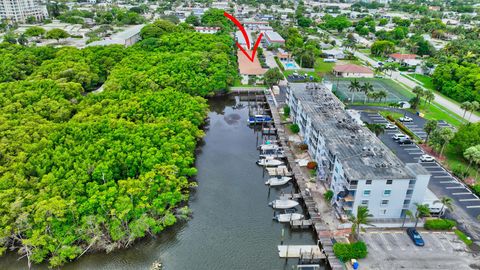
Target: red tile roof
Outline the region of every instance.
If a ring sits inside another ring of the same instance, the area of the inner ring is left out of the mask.
[[[373,71],[370,69],[366,67],[353,64],[347,64],[343,65],[337,65],[334,67],[334,71],[336,72],[345,73],[362,73],[373,74]]]
[[[418,56],[414,54],[405,54],[393,53],[395,54],[390,54],[390,57],[396,59],[400,60],[415,59],[419,57],[420,56]]]

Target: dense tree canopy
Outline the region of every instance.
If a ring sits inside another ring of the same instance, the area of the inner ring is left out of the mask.
[[[235,75],[232,40],[229,36],[194,33],[175,27],[159,36],[154,34],[140,43],[127,49],[120,46],[90,47],[82,50],[66,47],[59,49],[47,47],[38,48],[4,44],[0,45],[0,138],[0,250],[0,254],[9,249],[15,249],[31,263],[47,262],[54,268],[90,250],[111,250],[129,245],[137,238],[159,232],[176,222],[178,207],[188,199],[190,185],[188,178],[196,174],[194,163],[194,150],[203,133],[199,128],[207,114],[207,103],[201,96],[225,89]],[[100,86],[104,82],[103,92],[83,94]]]

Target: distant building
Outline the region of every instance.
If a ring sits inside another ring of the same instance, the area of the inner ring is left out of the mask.
[[[345,58],[345,54],[344,54],[343,50],[333,49],[329,49],[331,50],[323,50],[322,53],[325,57],[326,58],[331,58],[338,59],[340,60]]]
[[[22,23],[26,22],[28,18],[33,18],[37,21],[41,21],[48,18],[48,13],[45,5],[42,5],[39,1],[33,0],[0,0],[0,19],[4,20],[8,20],[11,22],[18,22]]]
[[[95,41],[91,43],[90,43],[86,46],[103,46],[112,45],[116,44],[125,46],[126,47],[133,45],[141,39],[140,34],[141,29],[145,26],[143,25],[136,25],[130,27],[123,31],[115,34],[110,37],[110,38],[99,41]]]
[[[255,30],[260,26],[268,26],[269,23],[265,21],[243,21],[242,23],[244,27],[251,30]]]
[[[366,67],[358,65],[352,64],[347,64],[343,65],[337,65],[334,67],[333,72],[336,76],[340,77],[359,78],[361,77],[366,78],[373,78],[374,76],[374,72],[370,69]]]
[[[277,54],[278,59],[283,62],[287,62],[291,60],[292,58],[292,57],[291,53],[286,52],[282,50],[279,50],[279,52]]]
[[[274,45],[283,45],[285,44],[285,40],[276,32],[272,31],[266,31],[264,34],[264,39],[267,46]]]
[[[201,33],[214,34],[221,30],[221,28],[219,27],[195,27],[195,31]]]
[[[404,66],[415,66],[419,65],[422,61],[418,55],[414,54],[407,54],[393,53],[395,54],[390,54],[389,57],[388,61],[391,62],[395,62],[399,63]]]
[[[235,34],[235,38],[238,43],[248,49],[247,42],[244,37],[242,32],[241,31],[237,31]],[[251,48],[253,45],[253,43],[252,38],[249,33],[248,31],[246,32],[249,40],[250,46]]]

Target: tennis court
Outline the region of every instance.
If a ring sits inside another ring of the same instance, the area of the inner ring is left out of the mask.
[[[356,78],[357,81],[362,85],[368,82],[373,86],[373,91],[378,92],[382,90],[387,93],[387,97],[381,100],[376,100],[370,99],[369,102],[387,102],[387,103],[403,101],[409,101],[413,96],[413,95],[396,83],[390,79],[380,78]],[[354,102],[363,102],[366,98],[365,93],[360,90],[352,91],[349,89],[350,83],[355,78],[343,78],[329,77],[328,79],[333,85],[333,89],[341,100],[352,102],[352,97]]]

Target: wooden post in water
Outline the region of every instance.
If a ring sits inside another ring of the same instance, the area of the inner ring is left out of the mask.
[[[286,229],[282,228],[281,235],[281,245],[283,245],[285,234],[285,230]],[[288,247],[287,249],[287,255],[288,253]]]

